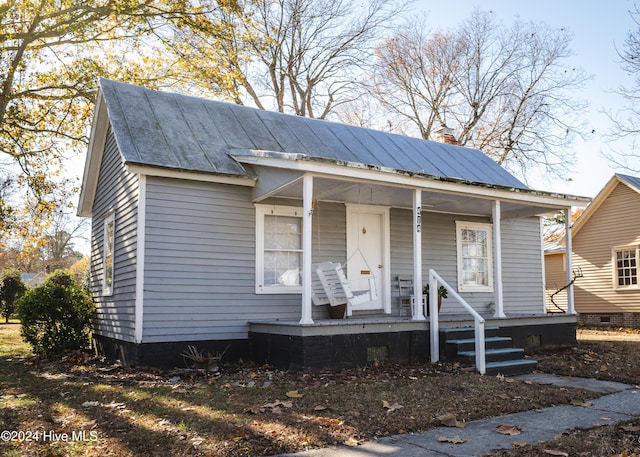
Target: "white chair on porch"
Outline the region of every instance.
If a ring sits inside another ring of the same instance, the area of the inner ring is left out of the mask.
[[[413,312],[413,301],[414,293],[413,276],[409,275],[398,275],[397,279],[399,298],[399,312],[400,316],[407,315],[411,316]]]
[[[329,262],[323,262],[312,266],[312,272],[315,276],[312,282],[312,299],[315,305],[328,303],[331,307],[347,303],[347,316],[352,315],[352,306],[368,302],[373,301],[377,298],[375,283],[373,276],[369,277],[369,290],[357,291],[351,291],[341,266],[339,263]],[[322,287],[324,295],[320,292],[315,277]]]

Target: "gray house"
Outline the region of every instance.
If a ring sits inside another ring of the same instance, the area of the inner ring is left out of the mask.
[[[100,86],[77,214],[93,219],[91,264],[93,292],[98,309],[95,336],[105,355],[131,363],[154,365],[182,364],[181,354],[188,345],[214,353],[227,349],[225,359],[251,359],[286,368],[349,366],[373,360],[420,361],[447,356],[445,331],[487,323],[486,338],[509,337],[518,346],[574,344],[576,315],[546,315],[541,228],[541,215],[586,205],[588,199],[532,190],[477,150],[328,122],[148,89],[102,79]],[[328,307],[312,304],[313,265],[326,260],[342,264],[351,290],[376,287],[375,299],[354,305],[348,319],[329,319]],[[451,291],[439,314],[429,313],[416,299],[408,310],[402,307],[397,277],[412,277],[413,296],[422,296],[423,284],[446,285]]]

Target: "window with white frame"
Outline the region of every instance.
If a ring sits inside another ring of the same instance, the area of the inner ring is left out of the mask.
[[[114,261],[115,239],[115,214],[112,213],[105,219],[103,227],[103,295],[113,295],[114,271]]]
[[[266,205],[256,205],[256,293],[301,293],[302,243],[302,208],[298,207]]]
[[[614,288],[638,288],[638,267],[639,250],[637,246],[633,247],[615,248],[613,254],[614,278]]]
[[[493,292],[492,240],[492,228],[491,224],[476,223],[457,221],[456,226],[457,254],[458,288],[460,292]]]

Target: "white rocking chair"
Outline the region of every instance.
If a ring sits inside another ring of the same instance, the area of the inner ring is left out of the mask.
[[[333,306],[347,303],[347,316],[352,316],[352,306],[373,301],[377,298],[377,294],[374,277],[371,275],[368,280],[369,282],[369,290],[351,292],[347,280],[340,264],[331,262],[323,262],[312,266],[313,279],[312,284],[312,299],[315,305],[326,304]]]

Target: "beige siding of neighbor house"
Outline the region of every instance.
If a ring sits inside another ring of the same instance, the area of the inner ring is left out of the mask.
[[[545,254],[545,274],[546,304],[548,312],[560,312],[560,309],[566,311],[567,309],[567,295],[566,290],[557,294],[552,298],[558,307],[554,306],[551,300],[551,295],[561,288],[566,285],[566,257],[564,252]]]
[[[590,218],[573,238],[574,266],[580,267],[584,276],[575,282],[575,308],[578,313],[613,313],[640,312],[640,288],[626,289],[616,289],[614,282],[614,274],[612,260],[613,249],[626,246],[636,248],[640,243],[640,195],[623,183],[619,183],[593,213]]]

